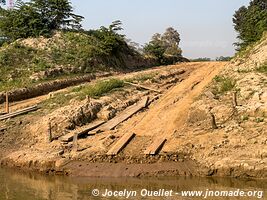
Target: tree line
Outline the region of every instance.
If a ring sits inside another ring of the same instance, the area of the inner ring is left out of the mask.
[[[106,50],[110,49],[114,52],[126,45],[127,41],[124,35],[118,34],[118,31],[122,30],[122,25],[120,21],[115,21],[108,27],[102,27],[96,30],[84,30],[81,24],[83,17],[72,12],[74,11],[70,1],[66,0],[32,0],[25,2],[17,0],[14,9],[5,9],[0,7],[0,40],[13,41],[22,38],[37,37],[42,36],[47,37],[51,37],[55,31],[59,30],[64,31],[72,31],[85,33],[94,37],[102,41],[101,43]],[[158,33],[154,35],[149,43],[145,44],[141,51],[138,52],[149,57],[153,57],[157,60],[159,64],[167,64],[177,62],[181,57],[182,52],[179,46],[180,40],[180,34],[174,28],[170,27],[162,35]],[[138,53],[137,49],[134,47],[133,42],[127,43],[134,53]],[[4,4],[6,0],[0,0],[0,3]]]

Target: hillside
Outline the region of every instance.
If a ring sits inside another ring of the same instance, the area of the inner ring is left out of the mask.
[[[267,148],[266,150],[267,138],[267,81],[267,33],[263,38],[258,42],[237,55],[225,68],[221,73],[214,78],[213,82],[191,107],[188,122],[189,126],[195,130],[195,137],[188,141],[195,145],[190,151],[198,161],[212,169],[211,173],[233,176],[258,177],[266,177]],[[207,131],[211,125],[211,112],[215,117],[218,129],[208,132]]]
[[[42,37],[38,38],[19,39],[12,43],[4,45],[0,49],[0,92],[23,87],[27,87],[51,80],[62,79],[69,77],[75,77],[87,74],[91,74],[108,72],[134,70],[143,67],[148,67],[157,64],[154,60],[145,58],[127,45],[122,36],[114,32],[104,33],[95,31],[95,33],[56,32],[53,37],[49,38]]]

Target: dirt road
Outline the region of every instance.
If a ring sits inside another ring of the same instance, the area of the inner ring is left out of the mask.
[[[124,124],[120,130],[124,132],[130,130],[138,135],[142,136],[163,137],[169,138],[173,134],[175,130],[179,131],[183,126],[187,118],[189,109],[194,100],[212,80],[223,68],[226,63],[211,62],[209,63],[199,64],[198,68],[194,71],[193,71],[189,77],[166,92],[155,104],[151,106],[148,111],[141,114],[133,118]]]

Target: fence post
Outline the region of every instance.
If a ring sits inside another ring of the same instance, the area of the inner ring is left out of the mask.
[[[9,101],[8,92],[6,92],[6,98],[5,111],[7,113],[9,113]]]

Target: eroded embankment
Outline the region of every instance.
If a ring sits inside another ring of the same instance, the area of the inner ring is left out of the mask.
[[[86,99],[82,101],[71,100],[69,105],[57,109],[53,111],[43,108],[36,113],[10,120],[6,122],[7,127],[2,136],[0,144],[2,157],[1,164],[9,166],[30,169],[46,172],[53,172],[81,176],[116,176],[171,175],[220,176],[266,178],[264,168],[249,169],[241,165],[226,164],[220,167],[214,165],[222,160],[227,152],[231,152],[232,146],[228,146],[224,135],[219,133],[224,131],[220,129],[214,131],[209,123],[200,129],[190,124],[190,111],[191,105],[224,67],[226,63],[214,62],[208,63],[191,63],[161,68],[154,74],[149,76],[133,77],[130,81],[154,90],[137,89],[130,84],[98,99]],[[111,129],[107,129],[110,119],[120,120],[127,109],[138,106],[143,99],[148,97],[152,101],[136,113]],[[96,130],[84,132],[77,140],[61,141],[62,136],[79,132],[85,127],[97,121],[102,120],[107,121],[104,127],[99,126]],[[110,153],[128,133],[135,133],[134,137],[119,152],[112,155]],[[162,139],[166,140],[163,146],[152,156],[145,153],[153,144]],[[51,124],[53,142],[46,142],[49,120]],[[239,135],[233,135],[232,140],[237,139]],[[224,140],[223,146],[217,146]],[[83,121],[85,115],[88,122]],[[155,92],[160,89],[161,94]],[[229,158],[234,157],[234,152]],[[209,160],[212,155],[213,161]],[[210,161],[212,165],[207,164]]]

